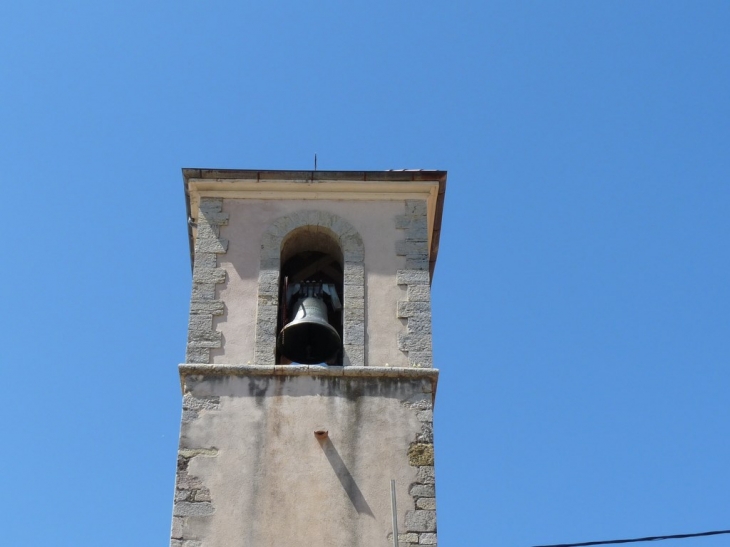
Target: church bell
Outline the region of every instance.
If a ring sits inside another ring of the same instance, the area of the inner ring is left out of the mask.
[[[335,311],[341,308],[334,285],[318,283],[298,283],[287,289],[286,303],[295,302],[291,309],[295,317],[281,329],[277,341],[278,349],[282,355],[294,362],[302,364],[316,364],[326,362],[334,358],[341,347],[341,340],[336,328],[328,322],[328,304]]]

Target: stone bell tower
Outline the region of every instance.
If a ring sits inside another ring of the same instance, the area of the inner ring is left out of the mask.
[[[172,547],[379,547],[437,545],[432,414],[438,374],[432,363],[430,287],[437,255],[446,179],[446,171],[316,172],[183,169],[193,275],[186,362],[179,366],[183,403],[171,539]]]

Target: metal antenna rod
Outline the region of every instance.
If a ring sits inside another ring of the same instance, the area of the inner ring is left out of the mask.
[[[391,480],[391,499],[392,513],[393,535],[393,547],[399,547],[398,537],[397,516],[397,508],[395,486],[395,480]]]

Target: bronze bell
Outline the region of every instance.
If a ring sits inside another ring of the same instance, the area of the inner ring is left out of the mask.
[[[298,301],[293,308],[295,312],[294,319],[282,328],[278,337],[278,346],[281,354],[294,362],[304,364],[316,364],[325,362],[333,358],[342,345],[338,332],[328,321],[327,305],[322,298],[315,296],[306,296]]]

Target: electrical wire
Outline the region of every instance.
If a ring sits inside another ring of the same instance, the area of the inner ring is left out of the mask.
[[[533,547],[584,547],[600,545],[618,544],[664,540],[673,539],[681,539],[726,534],[730,534],[730,530],[720,530],[718,531],[711,531],[699,533],[658,536],[654,536],[630,539],[622,539],[602,541],[596,541],[577,543],[569,543],[546,545],[539,545]]]

